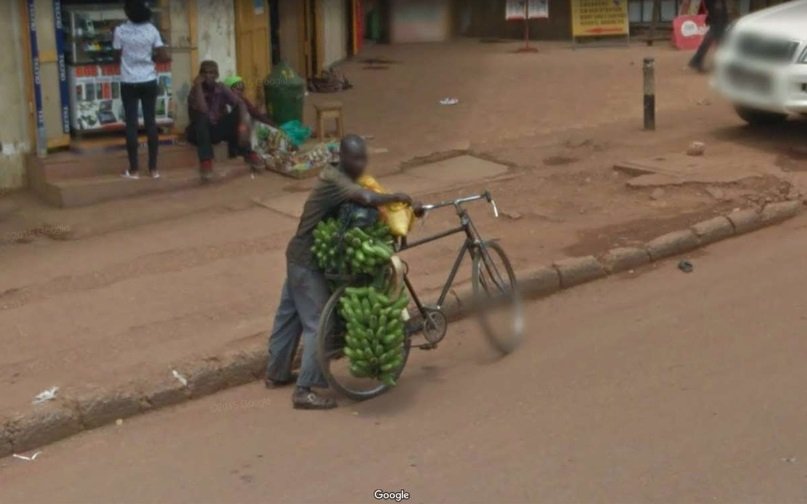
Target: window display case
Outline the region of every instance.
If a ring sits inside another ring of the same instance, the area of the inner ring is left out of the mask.
[[[115,28],[127,21],[120,2],[113,4],[70,5],[64,8],[63,17],[66,21],[65,54],[68,65],[67,75],[70,92],[70,116],[72,129],[77,133],[120,129],[125,126],[123,108],[120,93],[120,66],[117,54],[112,45]],[[173,124],[172,81],[170,64],[157,64],[158,82],[160,90],[157,100],[157,123],[164,126]],[[160,10],[155,8],[152,23],[160,27]],[[163,33],[163,42],[168,43]]]

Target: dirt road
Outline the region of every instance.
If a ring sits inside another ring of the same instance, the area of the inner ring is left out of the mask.
[[[407,490],[415,502],[803,502],[807,497],[807,436],[803,427],[807,406],[803,399],[807,342],[804,338],[807,220],[802,217],[782,226],[714,246],[693,257],[695,272],[683,275],[672,260],[629,276],[598,282],[529,304],[529,340],[520,352],[497,361],[470,321],[452,327],[445,345],[433,353],[416,353],[397,391],[365,404],[347,404],[332,413],[295,412],[289,407],[289,391],[266,391],[255,384],[95,431],[47,447],[33,463],[8,458],[0,462],[1,503],[76,502],[372,502],[374,489]]]

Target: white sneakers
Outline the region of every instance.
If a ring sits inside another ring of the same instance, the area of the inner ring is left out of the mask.
[[[135,180],[139,180],[141,176],[137,173],[132,173],[128,170],[122,174],[123,179],[124,178]],[[158,171],[154,171],[150,173],[150,177],[153,179],[160,179],[161,177],[159,172]]]

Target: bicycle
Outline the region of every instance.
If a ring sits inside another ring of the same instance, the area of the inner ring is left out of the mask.
[[[454,207],[460,222],[459,226],[410,243],[403,238],[395,248],[398,253],[457,234],[464,233],[466,237],[435,305],[427,305],[422,303],[408,277],[408,265],[404,262],[401,276],[416,310],[415,322],[409,324],[404,344],[404,355],[402,364],[395,374],[396,381],[405,367],[412,347],[424,350],[434,350],[445,336],[448,328],[448,320],[443,307],[466,254],[470,254],[472,265],[471,279],[474,302],[472,307],[486,336],[494,348],[503,354],[511,353],[518,345],[523,335],[523,317],[516,277],[507,255],[497,242],[483,240],[464,206],[467,203],[484,200],[491,205],[495,218],[499,216],[497,207],[490,193],[486,191],[480,194],[423,206],[424,213],[447,207]],[[374,380],[355,378],[349,372],[345,363],[343,373],[337,373],[336,365],[349,360],[342,353],[346,329],[339,313],[339,300],[349,284],[336,289],[324,307],[319,326],[317,356],[322,370],[330,386],[348,398],[361,401],[373,398],[387,391],[390,387]],[[507,322],[511,325],[505,334],[499,334],[500,325],[493,320],[493,310],[503,307],[508,311]],[[415,346],[412,338],[421,332],[426,342]]]

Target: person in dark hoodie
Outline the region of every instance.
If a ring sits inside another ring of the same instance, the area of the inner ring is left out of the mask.
[[[710,27],[698,49],[689,63],[690,67],[699,72],[705,72],[704,64],[706,55],[713,44],[719,44],[722,40],[728,25],[729,19],[727,5],[725,0],[705,0],[705,5],[707,12],[706,24]]]

